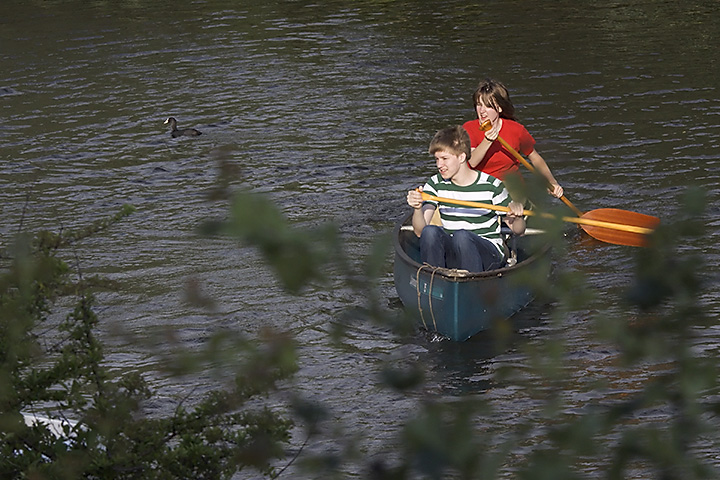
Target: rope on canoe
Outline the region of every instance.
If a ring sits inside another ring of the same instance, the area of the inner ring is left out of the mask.
[[[420,279],[419,280],[420,272],[426,267],[431,270],[431,275],[428,290],[428,300],[432,322],[433,322],[434,331],[437,331],[437,327],[432,305],[432,287],[435,274],[440,268],[425,263],[417,269],[416,276],[416,289],[418,301],[418,308],[424,328],[428,329],[423,313],[421,302]]]

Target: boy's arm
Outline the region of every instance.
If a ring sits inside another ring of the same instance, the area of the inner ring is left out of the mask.
[[[421,193],[421,189],[416,190],[410,190],[407,195],[407,202],[413,209],[412,224],[414,232],[419,238],[424,227],[430,223],[436,207],[435,205],[428,203],[423,204]]]
[[[526,223],[523,214],[523,206],[520,202],[511,201],[509,205],[510,211],[505,216],[505,222],[510,228],[513,233],[517,235],[522,235],[525,231],[526,227]]]
[[[419,208],[414,210],[412,222],[414,231],[419,238],[421,234],[424,227],[430,223],[436,207],[432,204],[424,204]]]

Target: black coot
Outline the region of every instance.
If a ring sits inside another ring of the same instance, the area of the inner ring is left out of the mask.
[[[171,127],[171,135],[173,138],[183,136],[197,136],[203,134],[198,130],[193,128],[183,129],[177,129],[177,120],[173,117],[169,117],[163,124],[169,124]]]

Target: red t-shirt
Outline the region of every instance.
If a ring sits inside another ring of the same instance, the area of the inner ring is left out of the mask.
[[[491,145],[481,162],[475,169],[480,170],[501,180],[509,173],[519,171],[519,162],[497,139]],[[503,119],[499,136],[518,152],[526,156],[534,150],[535,140],[520,123],[507,119]],[[479,119],[475,119],[467,122],[463,126],[470,136],[471,148],[476,148],[484,138],[485,132],[479,128]]]

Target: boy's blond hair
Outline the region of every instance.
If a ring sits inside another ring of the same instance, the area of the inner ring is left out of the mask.
[[[430,143],[429,152],[432,156],[438,151],[448,151],[458,156],[463,152],[469,160],[471,153],[471,142],[468,133],[463,127],[458,125],[444,128],[437,132]]]

